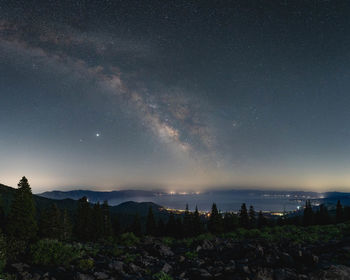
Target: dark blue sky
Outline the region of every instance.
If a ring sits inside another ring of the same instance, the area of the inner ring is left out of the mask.
[[[292,188],[322,190],[350,188],[350,17],[350,4],[343,1],[106,1],[27,1],[0,1],[0,182],[13,185],[25,174],[30,180],[34,191],[76,186],[104,189],[133,188],[166,188],[170,190],[198,190],[210,187],[237,187]]]

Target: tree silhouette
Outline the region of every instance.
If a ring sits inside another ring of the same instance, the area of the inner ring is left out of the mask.
[[[201,221],[198,209],[198,208],[196,205],[195,211],[193,215],[193,234],[196,236],[200,235],[203,231],[203,225]]]
[[[222,216],[219,212],[215,203],[213,203],[209,219],[208,226],[209,231],[213,233],[220,233],[223,231],[222,220]]]
[[[244,228],[248,228],[249,226],[249,218],[247,208],[245,203],[243,203],[240,210],[239,215],[239,222],[240,226]]]
[[[159,219],[157,225],[156,235],[160,237],[164,236],[166,231],[165,232],[166,228],[165,230],[165,225],[162,219]]]
[[[92,228],[92,210],[86,196],[84,196],[84,197],[78,200],[77,217],[76,222],[75,233],[79,240],[84,241],[91,241],[96,235],[91,233],[96,230]]]
[[[166,235],[169,236],[176,237],[176,222],[175,217],[173,213],[171,213],[169,217],[168,221],[166,225]]]
[[[256,214],[253,206],[250,206],[249,211],[249,224],[250,228],[252,228],[256,227]]]
[[[336,223],[344,222],[343,221],[343,208],[340,202],[340,200],[337,201],[336,210]]]
[[[259,211],[258,215],[258,219],[257,224],[258,224],[258,228],[263,228],[261,227],[267,226],[267,220],[263,214],[262,211]]]
[[[70,218],[66,209],[65,209],[63,213],[62,220],[62,234],[61,239],[64,240],[70,240],[72,233],[72,224]]]
[[[6,221],[5,211],[4,207],[3,200],[2,196],[0,194],[0,229],[3,230],[5,229]]]
[[[186,209],[184,214],[183,223],[183,232],[184,236],[193,236],[194,232],[193,231],[193,226],[192,215],[189,210],[188,204],[186,204]]]
[[[112,223],[113,233],[115,236],[119,235],[121,232],[121,226],[119,220],[117,216],[114,216],[112,219]]]
[[[39,232],[41,237],[55,239],[61,239],[62,237],[63,227],[61,213],[56,204],[53,203],[50,207],[44,210],[41,216],[39,224]]]
[[[133,222],[130,228],[130,231],[134,233],[135,235],[140,237],[142,235],[142,231],[141,226],[140,219],[138,214],[137,213],[134,217],[134,218]]]
[[[154,236],[156,233],[156,224],[153,213],[152,208],[150,205],[148,212],[146,223],[146,234]]]
[[[11,205],[8,222],[8,233],[11,237],[16,238],[20,240],[27,241],[33,240],[36,236],[37,232],[37,223],[35,218],[36,210],[30,186],[26,177],[23,176],[19,182]]]
[[[227,232],[231,232],[237,229],[238,224],[238,220],[237,217],[234,213],[226,212],[224,216],[223,222],[224,226],[224,231]]]
[[[308,226],[313,224],[314,222],[314,214],[312,209],[311,202],[310,200],[306,200],[305,209],[304,207],[303,224],[304,226]]]
[[[102,223],[102,237],[105,238],[111,237],[113,232],[112,225],[109,208],[108,201],[104,201],[104,202],[101,207]]]

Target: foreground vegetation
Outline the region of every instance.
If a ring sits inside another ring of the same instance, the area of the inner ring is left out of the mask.
[[[19,183],[8,216],[1,210],[0,215],[2,232],[0,236],[0,271],[4,278],[9,278],[8,269],[9,265],[20,262],[24,262],[32,266],[57,267],[69,268],[73,266],[77,270],[83,272],[91,271],[96,265],[95,260],[99,256],[106,258],[121,258],[124,263],[129,264],[134,263],[140,256],[139,252],[127,249],[142,247],[146,242],[144,236],[157,236],[164,246],[187,248],[183,255],[185,259],[192,260],[198,258],[198,245],[205,241],[210,241],[222,239],[226,242],[241,242],[250,240],[280,244],[286,242],[290,245],[297,246],[314,245],[320,243],[336,242],[350,236],[350,224],[346,222],[347,210],[338,202],[335,216],[330,216],[326,207],[322,206],[314,213],[309,200],[306,204],[303,216],[290,218],[286,216],[276,220],[268,220],[261,212],[256,214],[252,206],[248,209],[244,203],[238,215],[231,213],[221,214],[214,203],[209,219],[199,215],[198,208],[193,214],[187,208],[183,216],[169,215],[169,219],[165,222],[160,219],[156,221],[151,207],[144,225],[137,215],[128,227],[118,224],[118,217],[111,217],[107,203],[90,205],[85,197],[80,199],[76,213],[61,212],[54,204],[38,215],[27,178],[23,177]],[[156,271],[152,277],[156,279],[172,279],[163,271]]]

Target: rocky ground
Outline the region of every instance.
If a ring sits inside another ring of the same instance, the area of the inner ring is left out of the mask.
[[[271,242],[255,240],[238,242],[227,238],[218,238],[211,240],[199,240],[192,242],[165,242],[164,240],[146,237],[137,246],[125,247],[120,247],[121,253],[118,257],[114,257],[98,254],[93,257],[93,267],[84,270],[74,265],[67,267],[44,267],[28,265],[24,263],[13,263],[8,265],[8,271],[15,275],[17,279],[53,280],[66,279],[86,280],[121,279],[158,279],[162,280],[177,279],[213,279],[276,280],[299,279],[350,279],[350,239],[345,239],[324,244],[316,244],[305,246],[291,244],[287,241],[276,244]]]

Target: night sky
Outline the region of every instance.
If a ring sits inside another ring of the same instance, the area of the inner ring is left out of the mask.
[[[68,189],[78,187],[105,190],[124,188],[137,189],[199,190],[208,188],[237,187],[318,190],[350,190],[350,2],[305,0],[261,1],[154,1],[110,0],[60,1],[0,0],[0,183],[15,186],[22,175],[28,176],[34,192],[52,189]]]

